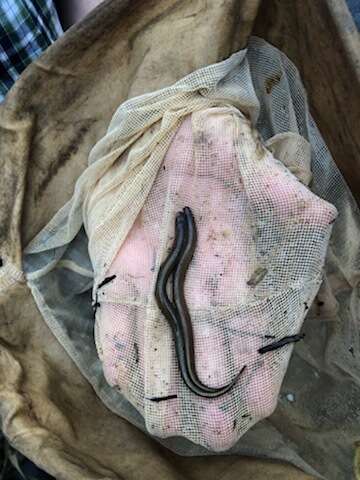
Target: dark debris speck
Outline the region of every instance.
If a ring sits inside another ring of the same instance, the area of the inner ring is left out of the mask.
[[[139,348],[137,343],[134,343],[135,359],[136,364],[140,363],[139,362]]]

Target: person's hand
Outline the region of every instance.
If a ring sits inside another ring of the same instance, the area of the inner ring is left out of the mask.
[[[100,290],[98,297],[100,305],[97,314],[97,335],[100,355],[108,382],[119,389],[143,415],[149,432],[159,437],[184,436],[213,450],[229,449],[251,425],[273,412],[292,347],[287,345],[280,349],[261,354],[259,348],[299,332],[306,310],[306,304],[316,293],[330,227],[336,215],[334,207],[315,196],[266,151],[248,121],[235,115],[230,109],[214,108],[193,114],[185,119],[172,141],[147,201],[112,263],[107,275],[116,277]],[[156,304],[154,293],[158,270],[174,243],[175,215],[186,206],[191,207],[197,228],[197,242],[195,252],[186,275],[184,291],[192,322],[196,371],[203,385],[218,388],[228,384],[246,367],[231,391],[217,398],[203,398],[192,393],[181,378],[171,328]]]

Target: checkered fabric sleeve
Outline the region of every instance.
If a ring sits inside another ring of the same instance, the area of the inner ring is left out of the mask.
[[[27,65],[40,55],[44,50],[60,36],[63,32],[53,0],[0,0],[0,100],[1,102],[7,92]]]

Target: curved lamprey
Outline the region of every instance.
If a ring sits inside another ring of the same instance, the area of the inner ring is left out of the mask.
[[[181,325],[178,313],[175,306],[170,300],[168,296],[166,286],[171,275],[174,271],[179,260],[183,253],[185,246],[185,219],[182,212],[176,215],[175,236],[175,240],[171,252],[160,268],[159,271],[156,284],[155,295],[159,308],[169,323],[174,335],[176,352],[178,359],[180,371],[185,383],[189,386],[194,384],[194,379],[191,370],[189,370],[185,355],[186,347],[185,348],[186,341],[184,337],[184,330]],[[214,390],[203,385],[203,389],[211,394]],[[196,386],[196,377],[195,384]]]
[[[245,368],[245,365],[239,373],[228,385],[218,388],[214,388],[204,385],[198,377],[196,372],[193,334],[191,320],[184,294],[184,286],[186,273],[195,251],[197,239],[195,220],[189,207],[185,207],[183,211],[177,214],[175,225],[175,239],[173,247],[169,255],[160,268],[156,284],[155,295],[159,308],[171,326],[175,339],[175,346],[181,375],[185,383],[192,392],[199,396],[213,398],[223,395],[232,388]],[[167,291],[167,283],[171,275],[173,275],[173,303],[169,298]]]

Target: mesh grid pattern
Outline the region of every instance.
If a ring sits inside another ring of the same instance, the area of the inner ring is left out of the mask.
[[[214,107],[195,112],[186,117],[176,132],[162,161],[143,206],[105,276],[117,275],[113,281],[98,290],[98,299],[100,306],[97,312],[98,346],[108,382],[119,389],[143,415],[149,432],[160,437],[180,435],[213,450],[228,450],[255,422],[272,414],[291,351],[291,346],[261,355],[258,350],[272,340],[298,333],[306,312],[305,306],[311,303],[321,283],[321,273],[332,223],[336,215],[336,209],[314,195],[267,150],[248,120],[234,107]],[[174,216],[185,206],[190,206],[196,219],[198,234],[197,247],[186,278],[185,292],[193,323],[197,371],[201,381],[209,386],[218,387],[228,384],[246,364],[246,369],[233,389],[225,395],[216,399],[204,399],[192,394],[182,381],[177,364],[171,330],[154,301],[155,284],[160,264],[167,255],[174,238]],[[114,190],[104,191],[104,183],[99,183],[93,191],[94,198],[107,205],[113,205]],[[106,174],[110,181],[117,177],[121,164],[113,166]],[[151,400],[169,396],[174,397],[160,403]],[[139,170],[134,181],[144,181]],[[96,221],[92,218],[91,224],[97,232]],[[132,189],[132,184],[125,182],[126,189]],[[89,199],[90,209],[95,202]]]

